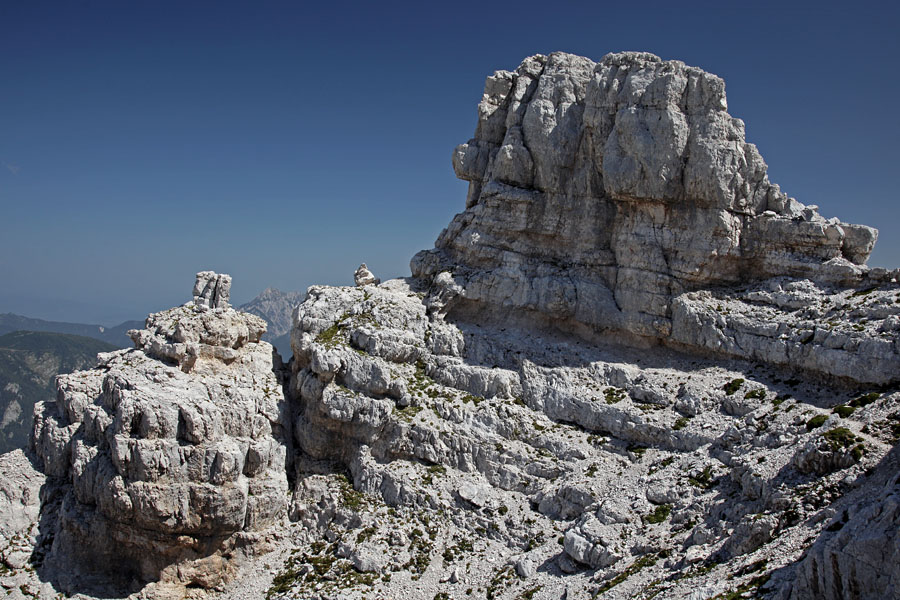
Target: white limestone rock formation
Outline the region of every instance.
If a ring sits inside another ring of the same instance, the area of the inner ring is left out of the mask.
[[[894,272],[864,266],[876,238],[875,229],[827,220],[768,182],[764,161],[744,138],[742,122],[727,115],[723,81],[698,69],[638,52],[610,55],[599,62],[561,53],[527,58],[515,73],[499,72],[487,80],[474,140],[457,148],[452,159],[458,176],[470,182],[467,204],[430,249],[413,257],[413,278],[354,288],[313,287],[294,314],[291,396],[298,400],[293,429],[298,452],[298,483],[318,476],[315,465],[339,463],[349,470],[355,517],[332,507],[325,491],[292,507],[292,516],[337,542],[316,552],[314,561],[334,560],[326,572],[308,572],[282,583],[296,595],[331,592],[335,598],[363,592],[339,574],[344,567],[392,576],[379,590],[425,597],[478,585],[487,597],[709,598],[752,593],[800,597],[821,570],[798,562],[832,517],[866,500],[869,473],[881,463],[898,436],[900,394],[872,390],[899,380],[900,289]],[[871,553],[861,547],[841,565],[863,580]],[[461,587],[443,587],[464,564]],[[878,538],[894,545],[896,532]]]
[[[846,598],[896,598],[900,596],[900,521],[900,447],[895,447],[879,467],[869,485],[870,494],[835,515],[798,567],[798,576],[789,593],[792,600],[815,598],[825,600],[840,600]]]
[[[193,302],[196,307],[201,308],[228,308],[230,296],[231,276],[226,274],[218,274],[212,271],[204,271],[197,274],[195,284],[193,290]]]
[[[488,79],[474,139],[454,152],[456,173],[471,183],[466,209],[412,265],[414,277],[380,283],[363,264],[349,287],[312,286],[292,314],[290,379],[282,396],[280,362],[263,341],[263,319],[228,308],[228,276],[201,272],[192,303],[150,316],[144,329],[131,332],[136,349],[101,356],[99,368],[60,377],[58,400],[38,406],[33,439],[37,462],[47,476],[38,535],[33,533],[41,576],[57,591],[83,591],[75,579],[104,565],[126,580],[153,581],[139,597],[300,598],[516,598],[729,598],[890,597],[897,590],[897,443],[900,439],[899,272],[865,267],[876,231],[823,218],[767,181],[764,163],[726,109],[723,81],[690,66],[628,52],[594,61],[564,54],[527,58],[515,73],[500,72]],[[24,567],[0,573],[0,588],[41,584]],[[0,514],[34,515],[24,495]],[[273,549],[263,560],[241,561],[241,555]]]
[[[290,580],[294,595],[318,593],[324,576],[333,597],[356,597],[367,589],[340,575],[343,568],[392,577],[374,589],[402,596],[486,586],[495,598],[517,598],[537,587],[550,599],[567,591],[571,597],[629,598],[658,593],[663,598],[686,598],[705,585],[711,597],[740,589],[790,593],[797,560],[834,515],[866,498],[867,473],[882,461],[895,439],[900,393],[881,394],[857,387],[835,388],[823,380],[804,382],[758,363],[703,358],[660,347],[635,349],[611,343],[587,342],[534,326],[472,320],[446,312],[439,293],[410,278],[362,288],[313,286],[294,316],[291,394],[298,408],[292,428],[300,459],[312,471],[297,473],[297,482],[312,482],[316,464],[341,464],[350,472],[343,505],[358,507],[344,515],[327,500],[301,500],[291,511],[310,537],[332,535],[340,542],[309,555],[334,565]],[[452,587],[447,578],[454,568],[463,568],[468,581]]]
[[[376,278],[372,272],[367,267],[366,263],[362,263],[357,269],[354,274],[354,281],[356,286],[360,287],[368,285],[377,285],[381,283],[380,279]]]
[[[38,519],[40,487],[46,482],[44,476],[33,468],[28,458],[21,449],[0,455],[0,562],[8,568],[24,568],[28,563],[37,534],[35,525]]]
[[[44,563],[61,590],[79,591],[79,578],[94,576],[125,588],[141,582],[220,589],[235,574],[239,557],[267,547],[272,528],[281,521],[286,509],[288,418],[279,375],[280,361],[268,343],[258,341],[266,328],[262,319],[227,307],[229,276],[205,272],[198,274],[194,302],[149,316],[145,329],[130,332],[137,348],[100,355],[97,368],[58,377],[58,399],[37,405],[32,443],[41,468],[56,488],[53,502],[44,503],[48,513],[56,503],[56,527],[45,535],[51,545]]]
[[[783,276],[810,279],[823,286],[892,286],[886,273],[868,282],[865,262],[877,238],[876,229],[820,217],[815,206],[804,206],[768,181],[765,164],[756,147],[745,141],[743,122],[728,115],[723,80],[677,61],[664,61],[651,54],[629,52],[608,55],[599,62],[561,52],[527,58],[515,72],[499,71],[487,79],[474,139],[455,148],[453,163],[457,176],[470,182],[466,211],[456,216],[431,249],[417,254],[410,265],[414,276],[431,279],[443,272],[452,272],[460,302],[484,314],[527,313],[561,327],[691,344],[702,350],[746,358],[781,361],[824,373],[857,350],[827,345],[829,358],[819,363],[820,340],[814,338],[811,348],[801,348],[791,340],[759,340],[754,348],[743,348],[732,331],[717,326],[716,317],[697,310],[686,329],[676,309],[697,298],[688,293],[723,286],[741,286]],[[884,383],[898,379],[900,356],[895,347],[865,349],[863,355],[877,355],[879,366],[859,372],[861,381]],[[743,311],[747,320],[765,324],[769,312],[749,301]],[[835,375],[852,376],[859,371],[853,367]],[[699,331],[718,329],[719,335],[697,335]],[[890,375],[881,366],[894,365]]]
[[[714,289],[681,294],[671,302],[672,333],[669,342],[690,349],[701,349],[809,372],[814,372],[864,383],[884,385],[900,380],[900,301],[900,286],[867,280],[858,288],[844,288],[805,279],[774,278],[738,289]]]

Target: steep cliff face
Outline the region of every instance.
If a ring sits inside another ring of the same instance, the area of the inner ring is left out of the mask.
[[[715,319],[701,312],[687,324],[676,317],[684,292],[731,285],[743,286],[778,276],[811,279],[826,285],[862,285],[869,270],[863,266],[876,240],[877,230],[821,217],[814,206],[800,205],[767,179],[765,163],[755,147],[745,141],[743,122],[728,115],[724,81],[699,69],[644,53],[610,54],[597,63],[583,57],[557,53],[525,59],[515,72],[499,71],[487,80],[474,138],[456,149],[452,160],[457,176],[470,182],[467,206],[440,235],[434,249],[417,254],[410,265],[414,276],[430,278],[443,271],[451,272],[464,300],[484,314],[523,310],[562,326],[691,344],[711,351],[776,362],[776,357],[796,348],[798,340],[758,340],[758,352],[693,336],[696,329],[716,329]],[[861,352],[896,362],[896,349],[871,346]],[[815,359],[803,361],[815,370],[828,371],[840,361],[817,364]],[[734,337],[734,332],[719,327],[720,337]],[[893,276],[879,272],[873,283]],[[764,309],[750,318],[765,320]]]
[[[46,566],[64,589],[79,591],[72,582],[90,572],[123,589],[138,582],[158,581],[217,588],[234,576],[233,556],[265,544],[266,532],[279,522],[286,509],[286,406],[270,345],[260,340],[266,325],[259,317],[235,311],[227,305],[230,278],[206,272],[199,274],[193,302],[148,317],[145,329],[130,332],[137,348],[100,355],[98,367],[59,377],[57,400],[36,406],[33,445],[39,464],[56,491],[43,508],[56,519],[45,533]]]

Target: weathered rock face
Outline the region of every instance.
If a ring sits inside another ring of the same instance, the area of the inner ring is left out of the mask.
[[[16,450],[0,455],[0,520],[0,561],[8,567],[21,568],[27,564],[37,535],[34,525],[38,518],[40,486],[44,483],[43,475],[35,470],[22,450]]]
[[[440,235],[433,250],[420,253],[410,263],[414,276],[430,278],[444,271],[452,272],[461,299],[484,313],[527,311],[558,325],[685,342],[690,336],[673,317],[674,305],[685,292],[732,284],[743,285],[777,276],[808,278],[824,284],[860,285],[868,270],[864,265],[878,235],[874,228],[821,218],[814,206],[805,206],[781,192],[766,176],[766,166],[754,145],[745,142],[743,122],[728,115],[723,80],[699,69],[644,53],[610,54],[597,63],[583,57],[556,53],[526,59],[515,72],[500,71],[487,79],[474,139],[456,148],[452,161],[458,177],[470,182],[467,206]],[[756,358],[750,351],[699,344],[709,350]],[[895,347],[889,360],[898,361]]]
[[[840,600],[846,598],[900,598],[900,482],[900,462],[900,448],[895,447],[879,468],[878,477],[870,483],[872,494],[838,513],[798,566],[798,577],[789,597],[794,600],[813,598],[828,600]]]
[[[834,515],[871,503],[869,472],[891,471],[884,458],[899,433],[900,393],[863,392],[866,388],[834,389],[823,381],[783,380],[783,372],[764,365],[686,355],[663,347],[636,349],[608,343],[589,343],[538,328],[469,320],[445,314],[444,291],[453,284],[447,274],[443,287],[411,278],[363,288],[314,286],[294,317],[291,393],[298,405],[293,429],[298,450],[306,463],[344,464],[363,500],[347,500],[366,506],[356,518],[342,517],[340,529],[307,499],[291,510],[306,527],[340,539],[335,560],[364,572],[391,573],[390,593],[422,589],[424,573],[410,566],[443,559],[431,572],[450,574],[460,563],[470,581],[492,586],[494,598],[518,598],[537,586],[556,598],[567,589],[570,597],[629,597],[710,598],[739,590],[806,598],[807,580],[795,581],[795,575],[821,577],[821,567],[794,566],[809,541],[818,537]],[[862,544],[841,568],[863,582],[872,547],[896,542],[895,529],[865,528],[871,543]],[[313,593],[320,580],[313,574],[297,578],[295,594]],[[897,517],[890,500],[876,506],[887,522]],[[893,575],[888,575],[864,589],[893,589]],[[413,544],[416,529],[429,532],[427,546]],[[335,589],[332,598],[351,593]],[[301,471],[297,481],[312,481]],[[543,565],[538,575],[528,566]]]
[[[193,290],[193,301],[194,305],[199,307],[220,308],[228,308],[229,306],[231,279],[230,275],[220,274],[210,271],[205,271],[197,274],[196,280]]]
[[[900,380],[900,347],[897,342],[900,331],[900,285],[869,280],[861,288],[843,288],[804,279],[775,278],[739,289],[706,290],[682,294],[671,302],[672,334],[668,341],[694,351],[698,349],[735,356],[803,371],[810,371],[868,384],[887,384]]]
[[[148,317],[145,329],[130,332],[137,348],[100,355],[98,368],[59,377],[57,401],[37,405],[32,445],[45,474],[58,486],[58,515],[49,558],[57,574],[71,567],[76,572],[102,571],[115,582],[165,581],[218,588],[236,571],[231,557],[265,543],[266,532],[285,515],[287,487],[286,444],[289,440],[285,401],[271,345],[259,340],[266,327],[262,319],[227,307],[229,276],[199,273],[193,302]]]
[[[471,181],[468,205],[430,250],[413,258],[413,278],[379,282],[363,264],[348,287],[313,286],[292,316],[288,411],[262,319],[228,308],[228,276],[199,273],[192,303],[150,316],[144,329],[130,332],[137,349],[102,355],[98,369],[60,377],[58,401],[38,407],[33,448],[50,484],[44,488],[40,535],[33,534],[33,493],[0,506],[60,572],[110,569],[126,579],[156,580],[181,599],[184,585],[226,589],[222,598],[536,598],[725,598],[892,597],[897,591],[897,442],[900,438],[900,391],[885,384],[898,380],[899,274],[863,266],[876,232],[820,217],[767,182],[765,166],[725,108],[722,80],[682,64],[630,52],[594,62],[565,54],[528,58],[518,70],[489,77],[475,138],[453,155],[458,175]],[[277,550],[229,585],[242,553],[265,547],[273,527]],[[0,586],[14,590],[29,574],[0,570]],[[18,546],[9,545],[0,560],[19,560]],[[18,456],[0,467],[27,470]],[[33,490],[40,477],[26,477],[23,484]]]
[[[883,460],[898,435],[900,393],[879,394],[866,386],[900,380],[898,274],[864,266],[876,237],[875,229],[825,219],[769,183],[761,156],[744,138],[742,123],[727,114],[722,80],[693,68],[645,54],[609,55],[599,63],[566,54],[531,57],[515,73],[499,72],[487,80],[475,138],[454,151],[454,169],[470,185],[467,205],[430,249],[412,259],[413,278],[354,288],[313,287],[294,315],[291,395],[297,399],[294,439],[305,464],[338,463],[349,469],[354,485],[374,506],[415,507],[423,521],[382,523],[373,515],[343,520],[349,538],[358,527],[363,544],[341,541],[336,554],[364,572],[411,571],[411,582],[394,572],[390,589],[401,591],[428,574],[409,567],[427,562],[434,546],[444,546],[442,571],[453,573],[462,538],[479,557],[465,564],[467,575],[487,588],[489,597],[541,596],[709,598],[754,592],[798,598],[823,587],[821,559],[838,542],[795,564],[834,515],[869,502],[868,473],[884,471]],[[877,544],[896,545],[894,504],[887,500],[865,513],[879,519],[870,543],[855,549],[832,571],[865,573],[894,555],[870,552]],[[331,533],[308,500],[291,509],[299,520]],[[893,569],[864,590],[894,590]],[[318,590],[314,575],[299,577],[295,592]],[[432,541],[421,547],[412,532],[420,522]]]

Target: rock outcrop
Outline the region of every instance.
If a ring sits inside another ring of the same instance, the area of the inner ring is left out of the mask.
[[[38,535],[33,532],[33,494],[0,505],[30,537],[55,590],[82,591],[63,574],[156,582],[140,590],[141,597],[199,597],[220,589],[222,598],[573,598],[729,598],[890,597],[897,592],[897,444],[900,434],[899,273],[864,266],[876,236],[874,229],[825,219],[768,182],[765,164],[726,109],[723,82],[713,75],[647,54],[623,53],[595,62],[563,53],[528,58],[515,73],[499,72],[488,79],[475,138],[454,152],[454,168],[470,185],[467,205],[430,249],[412,259],[413,277],[379,282],[363,264],[349,287],[312,286],[291,317],[292,359],[285,370],[264,341],[262,319],[228,308],[230,277],[199,273],[192,303],[148,317],[145,328],[131,332],[136,349],[101,355],[99,368],[59,377],[57,401],[38,406],[33,437],[35,460],[47,476]],[[0,586],[13,590],[30,576],[17,567],[10,576],[0,569]],[[241,556],[272,549],[263,561],[240,561]],[[27,470],[20,455],[0,467]],[[0,556],[22,557],[13,543]]]
[[[819,539],[810,548],[806,557],[799,563],[796,584],[791,590],[790,599],[797,600],[812,598],[827,600],[841,600],[845,598],[900,598],[900,491],[900,447],[895,446],[894,450],[887,456],[869,484],[870,494],[855,503],[849,503],[846,509],[836,514]]]
[[[376,285],[382,282],[381,280],[375,277],[373,273],[367,267],[366,263],[362,263],[357,269],[354,274],[354,281],[356,286]]]
[[[50,545],[46,562],[57,576],[71,572],[70,582],[61,577],[62,588],[77,591],[77,576],[94,572],[123,588],[147,581],[219,588],[235,574],[235,556],[266,547],[267,533],[285,514],[287,488],[287,409],[278,372],[280,362],[269,344],[259,340],[266,327],[262,319],[227,307],[230,276],[199,272],[192,302],[148,317],[145,329],[129,332],[137,348],[99,355],[99,367],[59,377],[57,400],[36,406],[33,443],[40,466],[55,487],[44,508],[55,503],[55,526],[44,534]]]
[[[411,262],[413,276],[428,278],[450,271],[459,290],[459,303],[486,316],[516,311],[573,331],[589,330],[693,345],[706,351],[799,366],[825,373],[852,355],[874,356],[879,366],[861,371],[855,367],[834,374],[879,383],[896,380],[900,369],[887,374],[883,364],[900,364],[896,345],[885,348],[865,335],[849,335],[846,346],[835,345],[835,336],[822,352],[820,333],[806,349],[789,337],[760,335],[751,348],[742,347],[733,328],[720,326],[718,316],[703,309],[685,319],[684,308],[699,298],[692,292],[725,286],[744,286],[780,276],[813,280],[822,286],[874,287],[893,277],[884,273],[870,281],[865,263],[877,237],[876,229],[820,217],[815,206],[803,206],[766,178],[767,167],[755,146],[745,141],[743,122],[728,115],[723,80],[677,61],[664,61],[648,53],[609,54],[599,62],[563,53],[527,58],[515,72],[499,71],[486,82],[474,138],[454,151],[453,163],[457,176],[470,182],[466,207],[439,236],[434,249],[417,254]],[[770,308],[749,301],[741,311],[745,321],[767,322]]]
[[[193,290],[193,304],[198,307],[221,308],[228,308],[229,306],[231,279],[230,275],[222,274],[218,274],[212,271],[204,271],[197,274],[195,284]]]
[[[346,546],[344,557],[355,565],[373,550],[380,557],[374,573],[392,573],[390,589],[399,593],[412,587],[424,573],[409,570],[410,555],[391,546],[395,532],[432,527],[430,547],[449,549],[440,571],[456,566],[458,538],[473,540],[477,549],[462,556],[510,556],[510,573],[529,573],[523,581],[503,579],[504,567],[469,572],[475,582],[501,578],[502,597],[517,597],[535,586],[589,596],[617,585],[617,599],[658,591],[668,598],[688,597],[702,581],[708,598],[742,589],[791,594],[794,562],[831,516],[867,500],[866,472],[876,466],[895,440],[900,394],[861,393],[860,388],[837,391],[822,381],[805,383],[760,364],[718,361],[661,348],[633,349],[609,343],[583,342],[539,328],[467,320],[444,312],[442,287],[411,279],[360,288],[313,287],[295,313],[291,391],[299,409],[293,427],[298,450],[305,461],[328,461],[347,465],[355,487],[370,506],[414,507],[420,516],[401,524],[372,515],[344,525],[351,540],[358,530],[383,546]],[[322,526],[306,502],[295,514],[310,527]],[[319,578],[299,577],[295,593],[312,593]],[[583,573],[588,568],[594,579],[555,579],[566,573]],[[536,577],[526,565],[543,564],[547,577]],[[867,577],[859,559],[856,578]]]
[[[824,218],[768,182],[764,161],[744,138],[742,122],[727,115],[723,81],[713,75],[644,53],[609,55],[598,63],[566,54],[527,58],[515,73],[499,72],[487,80],[475,138],[454,151],[454,169],[470,184],[467,205],[430,249],[412,259],[413,278],[354,288],[313,287],[294,315],[291,395],[299,401],[293,429],[300,456],[347,465],[355,488],[372,501],[442,515],[441,526],[425,518],[432,545],[446,548],[442,569],[453,572],[460,539],[475,540],[479,558],[498,552],[509,561],[485,573],[466,566],[475,581],[490,581],[488,597],[520,597],[547,588],[547,597],[634,597],[709,598],[754,593],[800,597],[822,588],[820,562],[795,563],[833,515],[869,501],[866,479],[895,441],[898,393],[880,394],[865,386],[900,380],[898,273],[864,266],[876,238],[875,229]],[[392,589],[401,593],[428,571],[399,576],[423,558],[392,550],[394,534],[363,516],[356,526],[380,544],[375,574],[393,570]],[[891,554],[871,555],[871,544],[846,557],[839,567],[861,581]],[[870,512],[889,524],[895,516],[889,502],[880,502]],[[897,532],[879,526],[871,538],[895,545]],[[350,544],[338,555],[359,566],[361,549]],[[866,590],[894,590],[892,571]],[[310,593],[317,579],[304,575],[293,590]],[[589,570],[592,579],[553,579]],[[312,524],[307,503],[296,512]],[[553,576],[536,576],[535,563]]]

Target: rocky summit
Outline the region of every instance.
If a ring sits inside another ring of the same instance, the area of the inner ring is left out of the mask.
[[[56,597],[387,599],[730,599],[756,597],[784,600],[900,597],[900,291],[899,272],[865,266],[878,232],[824,217],[771,184],[759,151],[745,140],[743,123],[729,115],[721,78],[647,53],[608,54],[600,62],[556,52],[527,58],[514,72],[500,71],[487,79],[474,138],[453,151],[455,173],[470,184],[465,209],[411,264],[412,277],[381,282],[363,263],[348,287],[312,286],[293,312],[290,334],[293,357],[286,366],[264,340],[265,321],[229,307],[230,276],[199,272],[191,302],[148,317],[144,328],[130,332],[136,348],[100,355],[97,368],[59,377],[56,400],[37,405],[31,449],[1,456],[0,583],[11,597]]]
[[[279,378],[280,361],[268,343],[259,341],[266,327],[262,318],[233,310],[227,303],[231,277],[206,272],[198,274],[193,300],[183,306],[148,316],[145,329],[129,331],[136,349],[100,354],[97,368],[57,378],[57,401],[37,404],[32,441],[36,464],[53,485],[45,495],[42,515],[53,520],[50,532],[41,527],[36,552],[43,556],[39,573],[64,590],[77,589],[73,573],[103,584],[99,588],[121,594],[141,588],[141,582],[215,588],[234,576],[234,556],[265,547],[271,530],[286,512],[288,484],[286,462],[287,408]]]
[[[542,321],[574,331],[586,329],[720,354],[791,366],[798,363],[826,374],[867,378],[873,384],[897,380],[897,347],[876,332],[884,317],[867,320],[863,331],[830,330],[808,340],[817,322],[849,323],[854,306],[833,295],[830,286],[872,286],[895,279],[897,274],[863,268],[877,237],[877,230],[819,216],[816,206],[803,206],[767,179],[765,163],[755,147],[745,141],[743,122],[728,115],[724,81],[714,75],[645,53],[612,54],[597,63],[585,58],[560,53],[526,59],[515,72],[500,71],[487,79],[474,138],[454,150],[453,163],[457,176],[470,182],[467,206],[441,234],[434,249],[417,254],[411,263],[413,275],[425,279],[452,272],[459,302],[484,315],[513,311],[531,322]],[[748,295],[748,287],[765,281],[759,292]],[[803,299],[775,300],[800,294]]]

